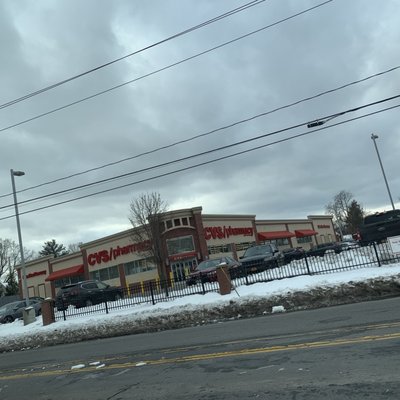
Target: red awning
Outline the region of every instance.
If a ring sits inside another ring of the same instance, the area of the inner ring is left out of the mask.
[[[258,232],[258,240],[262,241],[264,240],[268,240],[281,239],[293,237],[295,236],[295,234],[289,231],[272,231],[270,232]]]
[[[305,237],[309,236],[313,236],[318,234],[319,233],[315,231],[310,229],[305,229],[303,230],[295,230],[295,234],[297,238]]]
[[[81,265],[79,265],[63,269],[63,270],[53,272],[44,280],[48,281],[52,281],[60,279],[71,276],[83,275],[84,271],[84,267],[82,263]]]

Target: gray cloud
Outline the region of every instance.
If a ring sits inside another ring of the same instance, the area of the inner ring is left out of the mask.
[[[396,18],[400,10],[397,2],[337,1],[208,54],[91,100],[1,133],[0,194],[11,193],[9,168],[25,170],[26,176],[17,179],[17,188],[22,189],[128,157],[193,136],[341,85],[399,64],[397,53],[400,32]],[[400,197],[397,170],[400,137],[396,110],[390,111],[200,167],[74,202],[21,216],[24,241],[27,247],[38,249],[44,241],[53,238],[65,243],[91,240],[129,227],[128,215],[129,201],[141,192],[158,190],[172,207],[203,206],[204,213],[236,213],[255,214],[260,218],[303,218],[307,215],[323,213],[325,206],[339,190],[349,190],[367,210],[391,208],[370,134],[379,134],[378,144],[395,201]],[[8,101],[141,48],[241,4],[243,2],[149,1],[103,1],[15,2],[8,0],[0,3],[0,30],[4,60],[0,63],[1,103]],[[174,40],[51,91],[0,111],[2,128],[138,77],[293,14],[318,2],[277,2],[269,1],[211,26]],[[386,75],[217,133],[172,148],[19,194],[20,201],[180,158],[398,94],[400,71]],[[21,206],[22,211],[144,179],[307,131],[305,127],[231,149],[73,193]],[[16,239],[15,219],[0,220],[0,237]],[[336,122],[385,107],[383,105],[332,120]],[[0,199],[0,207],[13,203],[9,197]],[[0,217],[14,214],[12,209],[2,209]]]

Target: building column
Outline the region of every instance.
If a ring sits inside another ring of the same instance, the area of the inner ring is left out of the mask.
[[[194,222],[199,242],[201,259],[203,260],[209,257],[207,242],[205,238],[204,228],[201,213],[193,213]]]
[[[86,249],[81,249],[82,256],[84,269],[84,278],[85,280],[89,280],[90,279],[89,270],[89,266],[87,260],[87,253]]]
[[[124,264],[119,264],[118,267],[120,279],[120,286],[124,288],[127,287],[126,277],[124,268]]]
[[[254,232],[255,242],[257,246],[258,244],[259,246],[260,242],[258,238],[258,234],[256,224],[254,219],[252,222],[253,232]]]

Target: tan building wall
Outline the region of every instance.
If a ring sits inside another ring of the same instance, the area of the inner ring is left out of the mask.
[[[52,267],[52,272],[55,272],[63,270],[72,267],[83,264],[83,260],[81,252],[77,253],[78,252],[74,253],[63,256],[56,258],[50,259],[50,263]]]
[[[317,240],[320,245],[322,243],[338,241],[333,225],[332,216],[315,216],[312,215],[307,217],[313,223],[313,229],[318,231]]]
[[[29,297],[37,296],[44,297],[51,297],[51,287],[50,283],[45,281],[45,278],[49,275],[50,271],[49,261],[52,257],[47,256],[38,259],[26,262],[25,266],[27,282],[28,291]],[[22,293],[22,298],[26,297],[24,290],[23,292],[22,277],[22,272],[20,268],[17,268],[18,272],[18,278],[20,289],[20,293]]]

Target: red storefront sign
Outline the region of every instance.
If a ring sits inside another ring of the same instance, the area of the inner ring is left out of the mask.
[[[244,236],[253,236],[253,227],[240,227],[236,228],[229,226],[230,227],[222,226],[218,226],[216,227],[208,227],[204,228],[205,240],[216,239],[221,239],[228,238],[231,236],[243,235]]]
[[[42,275],[46,275],[47,273],[46,269],[41,271],[33,272],[26,275],[26,278],[30,278]]]
[[[92,253],[87,256],[87,260],[89,265],[93,266],[97,264],[106,263],[110,261],[115,260],[120,256],[136,252],[141,252],[150,250],[151,245],[150,241],[146,241],[139,243],[132,244],[122,247],[118,246],[115,248],[111,247],[110,249],[106,250],[102,250],[95,253]]]
[[[197,252],[186,252],[188,253],[184,253],[173,255],[172,255],[168,257],[170,261],[178,261],[190,258],[197,258]]]
[[[316,226],[320,229],[327,229],[331,228],[331,226],[326,224],[321,224]]]

